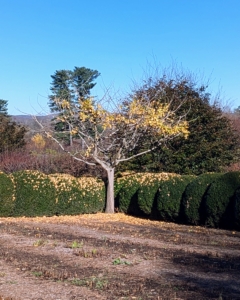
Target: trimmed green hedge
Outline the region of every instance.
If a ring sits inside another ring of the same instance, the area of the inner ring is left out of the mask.
[[[140,209],[144,214],[154,216],[156,215],[156,206],[155,204],[156,196],[158,189],[162,182],[168,180],[173,177],[178,175],[170,173],[161,173],[157,174],[153,173],[155,174],[150,174],[142,178],[140,186],[138,190],[137,196],[138,198],[138,205]]]
[[[166,221],[179,221],[180,215],[180,211],[182,196],[184,192],[186,187],[195,177],[195,176],[188,175],[185,175],[181,176],[177,176],[170,179],[162,182],[158,190],[157,196],[157,209],[159,218]]]
[[[239,230],[240,230],[240,186],[236,191],[234,197],[234,227]]]
[[[166,179],[169,177],[176,176],[176,174],[160,173],[130,173],[124,172],[115,182],[115,205],[119,211],[130,214],[137,215],[141,216],[150,213],[153,205],[154,200],[154,196],[161,181]],[[148,193],[152,193],[150,197],[148,197]],[[139,194],[140,196],[140,202],[139,199]]]
[[[197,177],[186,175],[182,176],[170,173],[147,173],[125,174],[115,182],[115,196],[118,202],[119,211],[134,215],[152,217],[167,221],[182,221],[182,215],[189,224],[203,224],[213,227],[233,228],[240,229],[240,172],[230,172],[225,174],[204,174]],[[104,182],[92,177],[75,178],[66,174],[45,175],[37,171],[20,171],[10,175],[0,172],[0,216],[30,216],[73,215],[85,213],[94,213],[103,211],[105,204],[105,187]]]
[[[199,176],[187,185],[187,186],[183,195],[182,202],[182,217],[184,221],[185,222],[189,224],[198,225],[201,223],[201,203],[205,193],[207,189],[212,182],[224,174],[216,173],[207,173]]]
[[[2,172],[0,172],[0,216],[3,217],[8,217],[12,215],[15,203],[15,196],[14,192],[15,190],[13,180],[11,176],[12,175],[8,175]]]
[[[56,191],[56,205],[55,210],[57,215],[73,215],[87,213],[94,213],[102,211],[104,209],[105,201],[105,192],[104,183],[96,178],[90,177],[86,177],[76,178],[66,174],[53,174],[49,176],[55,187]]]
[[[240,187],[240,172],[230,172],[221,176],[214,181],[209,187],[204,198],[205,220],[205,225],[213,227],[231,228],[233,225],[234,208],[233,204],[235,191]]]
[[[115,198],[115,202],[118,209],[122,212],[132,214],[139,214],[139,210],[137,202],[137,192],[140,186],[141,182],[141,177],[144,175],[140,173],[131,175],[125,175],[125,176],[118,179],[115,185],[116,187]]]
[[[44,216],[42,215],[50,216],[55,213],[55,188],[53,184],[48,176],[40,172],[36,171],[19,171],[12,174],[14,180],[16,192],[16,196],[15,205],[13,213],[14,216]]]

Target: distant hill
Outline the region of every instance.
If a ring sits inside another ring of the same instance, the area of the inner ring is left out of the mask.
[[[39,131],[40,127],[38,123],[34,120],[33,116],[29,115],[13,115],[15,116],[11,116],[11,119],[18,124],[23,125],[28,131],[33,132]],[[52,115],[41,116],[37,116],[37,118],[45,127],[49,127],[52,119],[57,115],[55,114],[50,114]]]
[[[15,116],[11,116],[12,120],[18,123],[25,125],[32,124],[32,122],[36,123],[36,122],[33,117],[34,116],[28,115],[13,115]],[[41,116],[37,116],[37,119],[42,122],[47,123],[51,121],[54,117],[56,115],[52,114],[51,115]]]

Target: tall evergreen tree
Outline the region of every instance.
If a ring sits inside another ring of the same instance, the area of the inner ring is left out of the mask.
[[[90,96],[91,89],[97,84],[93,82],[95,81],[95,80],[100,74],[97,70],[93,70],[88,68],[82,67],[75,67],[72,73],[72,84],[74,88],[75,94],[76,92],[76,99],[78,102],[78,98],[86,98]]]
[[[67,107],[69,105],[74,105],[78,107],[79,103],[79,99],[85,99],[89,97],[91,90],[95,85],[94,81],[100,74],[98,71],[83,67],[75,67],[73,71],[69,70],[58,70],[51,76],[52,80],[50,89],[52,93],[49,97],[49,105],[51,112],[56,113],[61,113],[62,117],[62,121],[56,121],[55,117],[53,120],[54,122],[55,130],[59,139],[60,135],[68,144],[72,145],[72,140],[73,138],[71,125],[70,125],[68,112]],[[60,103],[64,103],[65,107],[61,107]]]
[[[0,99],[0,114],[3,115],[7,116],[8,112],[7,107],[7,100]]]
[[[73,98],[73,91],[71,85],[71,76],[72,72],[67,70],[57,70],[54,75],[51,75],[52,81],[50,89],[52,93],[49,97],[49,105],[51,112],[58,112],[59,110],[58,106],[56,104],[56,99],[63,100],[63,99],[69,102],[71,102]]]

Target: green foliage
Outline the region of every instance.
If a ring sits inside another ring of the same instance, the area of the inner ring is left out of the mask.
[[[7,116],[8,115],[7,104],[8,101],[6,100],[0,99],[0,114],[3,115]]]
[[[213,227],[231,228],[233,224],[232,223],[234,214],[233,209],[233,197],[236,191],[240,186],[240,172],[230,172],[221,176],[214,181],[209,187],[207,191],[204,199],[205,219],[205,225]]]
[[[183,140],[177,139],[171,142],[168,149],[164,148],[158,155],[159,162],[161,162],[161,167],[167,165],[168,171],[174,169],[177,173],[186,174],[202,174],[208,172],[220,172],[223,166],[227,166],[235,160],[237,153],[238,138],[234,131],[228,118],[224,117],[220,109],[216,106],[212,106],[200,99],[189,100],[188,107],[184,108],[187,110],[191,105],[191,108],[187,116],[189,123],[189,128],[190,134],[187,140]]]
[[[73,241],[71,245],[71,247],[72,249],[81,248],[83,247],[83,241],[80,242],[80,243],[77,241]]]
[[[58,70],[51,76],[52,80],[50,89],[52,93],[49,97],[49,106],[52,112],[59,112],[61,116],[64,116],[64,119],[69,119],[70,115],[67,109],[61,105],[61,101],[65,100],[70,104],[79,106],[79,98],[84,99],[90,96],[90,90],[94,87],[96,83],[92,82],[101,74],[98,71],[83,67],[75,67],[73,71],[67,70]],[[72,145],[72,138],[75,136],[72,136],[71,129],[68,122],[60,121],[55,118],[51,121],[53,121],[54,129],[56,133],[56,138],[60,140],[64,141],[68,144]]]
[[[122,264],[127,265],[131,265],[131,263],[125,260],[122,260],[121,258],[117,258],[113,260],[112,264],[115,265],[121,265]]]
[[[166,173],[162,173],[156,174],[158,173],[154,173],[152,174],[148,174],[148,176],[143,177],[140,187],[139,186],[137,197],[138,195],[138,203],[139,207],[143,213],[148,215],[152,215],[154,216],[156,212],[156,208],[154,204],[154,202],[159,186],[161,186],[162,181],[168,180],[174,176],[178,176],[175,174]]]
[[[84,213],[93,213],[101,211],[104,209],[105,201],[105,191],[103,182],[95,178],[89,177],[75,178],[71,176],[62,174],[46,175],[37,171],[20,171],[12,173],[12,178],[3,173],[0,173],[0,216],[42,216],[44,215],[49,216],[57,214],[64,215],[68,214],[73,215]]]
[[[90,96],[90,90],[97,84],[93,81],[101,74],[96,70],[92,70],[88,68],[82,67],[75,67],[73,71],[69,70],[59,70],[55,71],[54,75],[51,75],[52,80],[50,89],[52,93],[49,97],[49,106],[52,112],[58,112],[65,108],[57,106],[56,99],[60,100],[65,100],[70,103],[79,104],[78,102],[79,98],[84,99]]]
[[[119,191],[120,191],[122,187],[124,182],[122,173],[118,172],[120,173],[117,173],[114,179],[114,198],[116,199],[118,197]]]
[[[240,230],[240,186],[236,191],[234,197],[234,225],[236,229]]]
[[[55,75],[51,75],[52,81],[50,89],[52,91],[52,95],[49,96],[49,106],[51,110],[51,112],[58,112],[59,110],[58,106],[56,104],[55,100],[58,99],[64,99],[70,102],[73,96],[73,91],[70,85],[71,72],[67,70],[58,70],[53,74]]]
[[[132,175],[128,175],[118,179],[117,184],[117,192],[115,200],[116,204],[116,207],[120,208],[119,209],[119,211],[131,214],[137,214],[139,213],[139,209],[137,203],[137,191],[141,184],[141,177],[144,175],[139,173]]]
[[[182,197],[183,194],[187,185],[194,179],[194,176],[184,175],[182,176],[174,177],[168,180],[162,182],[158,190],[157,196],[157,211],[160,219],[167,221],[178,221],[179,219],[180,210]]]
[[[0,153],[4,151],[5,150],[13,150],[17,148],[21,147],[25,145],[24,136],[26,132],[26,128],[20,125],[19,125],[11,120],[10,116],[7,115],[6,110],[6,105],[5,100],[0,100],[0,142],[1,140],[0,147]],[[1,101],[5,101],[4,103]]]
[[[93,70],[88,68],[82,67],[75,67],[72,73],[71,74],[72,85],[73,85],[77,95],[76,99],[78,102],[78,98],[85,98],[90,96],[90,90],[97,84],[93,82],[97,79],[96,78],[101,74],[96,70]]]
[[[197,175],[209,172],[220,172],[224,166],[227,166],[236,160],[239,155],[238,151],[239,137],[234,130],[230,120],[224,116],[222,111],[216,101],[212,104],[212,100],[210,95],[207,91],[207,86],[203,85],[199,86],[185,75],[178,74],[175,78],[169,78],[164,75],[161,79],[153,80],[151,85],[144,86],[135,92],[135,97],[145,99],[155,99],[160,102],[165,103],[171,99],[170,110],[176,111],[176,116],[181,116],[186,115],[186,119],[189,123],[189,129],[190,133],[187,139],[177,138],[172,140],[151,155],[147,154],[146,156],[138,157],[131,162],[127,162],[122,166],[122,170],[126,167],[132,170],[137,170],[144,164],[146,169],[150,172],[172,172],[180,174],[193,174]],[[151,143],[151,134],[143,136]],[[139,152],[139,148],[134,151]],[[143,150],[140,145],[140,150]]]
[[[37,171],[19,171],[12,174],[14,179],[16,194],[15,206],[13,214],[15,216],[44,216],[42,215],[50,216],[55,213],[55,189],[53,184],[48,176],[44,174]]]
[[[170,199],[164,193],[168,194],[168,189],[171,188],[171,201],[173,204],[172,213],[170,210],[164,214],[164,208],[162,211],[161,219],[168,219],[168,213],[174,215],[174,213],[178,216],[182,194],[186,185],[195,177],[191,176],[180,176],[176,174],[160,173],[161,174],[151,173],[138,173],[136,174],[129,174],[117,179],[117,191],[115,195],[115,200],[120,211],[135,215],[149,215],[156,217],[159,213],[157,206],[158,202],[164,201],[165,198]],[[159,194],[159,189],[163,189],[163,193]],[[171,216],[170,219],[174,219]]]
[[[25,145],[24,136],[26,132],[26,130],[23,126],[19,125],[11,120],[11,117],[8,115],[7,110],[7,100],[4,100],[0,99],[0,142],[1,140],[0,147],[0,153],[4,151],[5,150],[13,150],[17,148],[21,147]]]
[[[182,204],[183,218],[187,223],[195,225],[199,225],[200,224],[201,216],[200,207],[201,209],[201,203],[205,193],[207,189],[211,183],[222,175],[223,174],[217,173],[207,173],[199,176],[191,182],[187,186],[183,195]]]
[[[11,175],[6,175],[5,173],[1,172],[0,173],[0,216],[3,217],[7,217],[11,216],[14,208],[15,203],[14,186],[13,179],[12,181]]]
[[[95,178],[91,177],[87,177],[75,178],[69,175],[61,174],[54,174],[49,176],[55,187],[56,191],[56,213],[60,215],[75,215],[85,213],[94,213],[102,211],[104,209],[105,201],[105,191],[103,182]]]

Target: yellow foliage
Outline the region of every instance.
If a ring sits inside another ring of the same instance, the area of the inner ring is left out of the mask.
[[[90,98],[85,100],[80,100],[79,102],[81,109],[79,113],[79,117],[81,121],[85,122],[87,120],[91,123],[95,124],[97,123],[101,123],[101,125],[104,118],[107,113],[102,107],[99,103],[95,108],[92,98]]]
[[[181,176],[175,173],[163,173],[165,172],[159,173],[136,173],[134,174],[130,172],[125,172],[121,174],[124,176],[117,179],[117,181],[118,183],[125,182],[130,185],[131,185],[132,181],[136,181],[140,183],[142,185],[153,185],[156,180],[158,181],[162,181],[167,180],[173,177],[179,177]]]
[[[70,107],[70,105],[69,101],[65,100],[62,100],[60,104],[61,104],[61,108],[64,109],[69,109]]]
[[[175,135],[180,133],[187,137],[189,133],[188,128],[188,123],[185,121],[175,122],[176,117],[174,112],[169,111],[169,105],[159,103],[154,101],[148,104],[142,103],[139,100],[135,99],[129,104],[128,110],[126,114],[118,113],[112,113],[105,111],[99,104],[95,110],[95,108],[92,99],[88,99],[81,102],[81,111],[79,114],[80,119],[83,121],[88,120],[95,123],[101,123],[104,129],[110,129],[115,128],[120,125],[142,127],[147,127],[151,128],[155,130],[156,134],[171,135]]]
[[[45,147],[46,142],[41,134],[37,134],[33,136],[31,140],[32,140],[37,148],[42,149]]]
[[[79,99],[79,108],[80,106],[79,117],[80,121],[88,121],[93,124],[100,124],[104,129],[113,129],[122,126],[127,130],[127,127],[132,127],[138,128],[142,127],[146,129],[153,129],[156,134],[167,136],[182,134],[186,138],[189,133],[188,128],[188,124],[185,120],[180,120],[176,122],[177,117],[173,111],[170,111],[170,108],[168,104],[162,104],[157,101],[153,101],[148,103],[142,103],[139,99],[134,99],[130,104],[126,106],[126,113],[114,113],[104,110],[100,104],[94,105],[93,98],[83,100]]]

